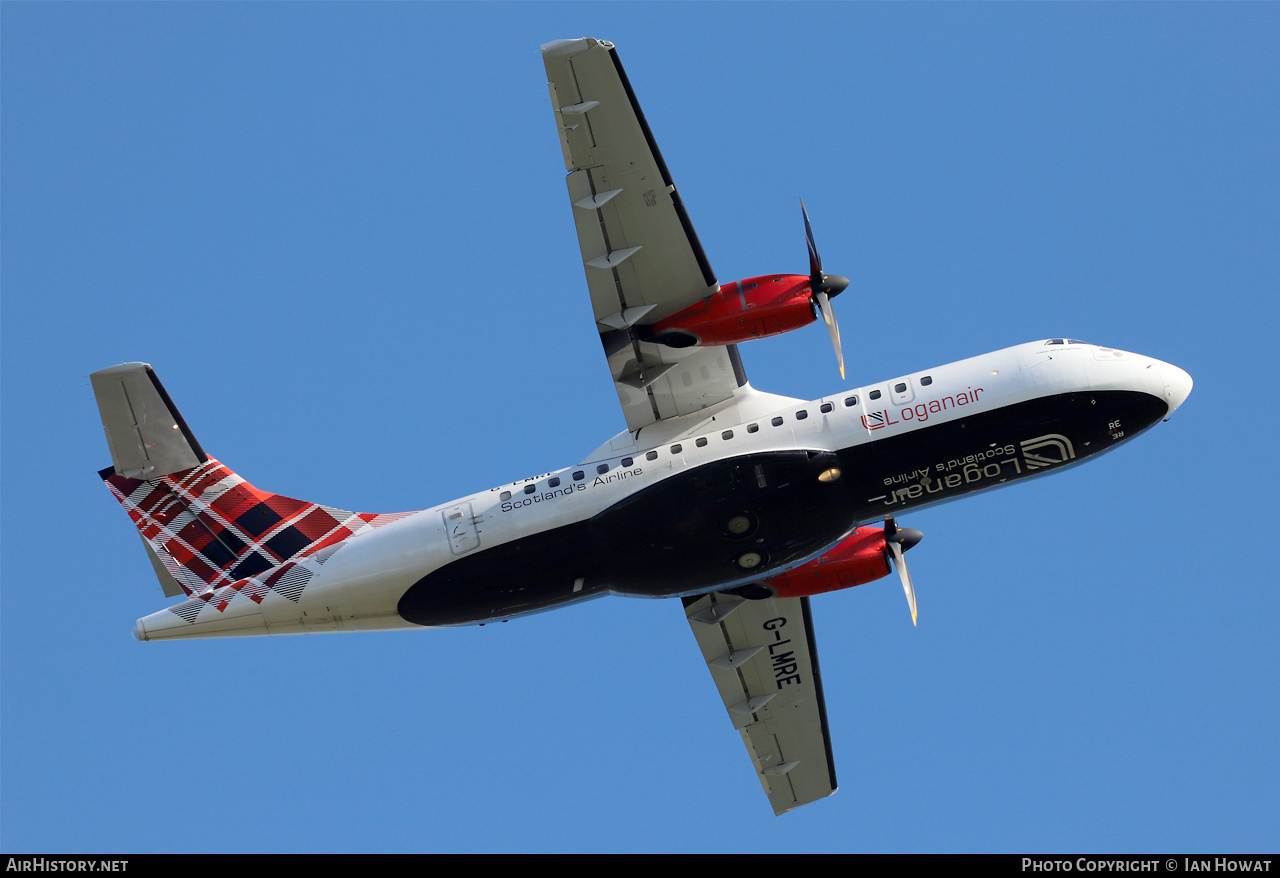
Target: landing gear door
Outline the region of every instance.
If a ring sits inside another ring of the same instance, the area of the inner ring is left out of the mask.
[[[473,513],[470,500],[444,509],[442,515],[452,554],[458,557],[480,546],[480,540],[477,520]]]

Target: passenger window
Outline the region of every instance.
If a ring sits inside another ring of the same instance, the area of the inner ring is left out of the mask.
[[[559,486],[562,480],[558,477],[552,477],[548,483],[549,487],[554,488]]]
[[[783,423],[783,417],[774,417],[771,421],[772,426],[781,426]]]
[[[747,433],[753,433],[758,432],[758,424],[753,423],[747,426]]]
[[[908,386],[904,383],[899,383],[894,386],[894,393],[905,393]]]
[[[646,459],[651,461],[654,460],[659,456],[657,451],[650,451],[646,453]]]
[[[579,481],[583,480],[585,472],[581,471],[574,472],[572,477],[574,481]]]
[[[511,496],[511,491],[502,491],[500,495],[500,500],[505,501],[510,500]]]
[[[806,419],[808,415],[807,410],[801,410],[797,411],[795,416],[797,420],[801,420]]]
[[[621,464],[624,468],[632,466],[634,462],[633,458],[628,457],[622,459]]]
[[[707,445],[707,440],[705,437],[697,438],[695,443],[697,447],[703,447]]]
[[[531,494],[535,492],[536,488],[536,484],[528,484],[523,489],[525,494]]]
[[[676,454],[681,453],[682,449],[682,444],[676,444],[670,447],[671,453]]]
[[[932,384],[932,380],[931,376],[925,376],[920,379],[920,384],[923,386],[928,386]]]
[[[597,473],[602,474],[607,473],[609,468],[607,464],[601,464],[597,466]]]
[[[829,413],[833,410],[833,406],[830,402],[821,404],[820,411],[823,413]]]
[[[845,407],[851,407],[857,405],[858,400],[856,395],[845,398],[844,403]]]
[[[722,440],[728,440],[732,439],[734,434],[732,430],[727,430],[722,432]]]
[[[881,392],[878,390],[872,390],[869,394],[870,399],[875,400],[879,399],[881,396]]]

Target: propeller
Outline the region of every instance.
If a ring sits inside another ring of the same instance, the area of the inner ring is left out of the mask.
[[[823,274],[821,258],[815,242],[807,212],[801,199],[802,212],[805,224],[810,266],[810,287],[812,295],[811,302],[821,314],[829,332],[839,363],[842,380],[845,376],[845,370],[839,331],[830,300],[848,287],[850,283],[849,279],[842,276]]]
[[[917,625],[917,603],[904,552],[917,544],[924,537],[921,531],[909,528],[898,528],[893,517],[886,517],[884,526],[885,542],[896,569],[901,579],[912,616],[913,625]]]

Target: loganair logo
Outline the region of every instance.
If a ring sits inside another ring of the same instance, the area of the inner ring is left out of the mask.
[[[864,428],[870,431],[878,430],[904,422],[914,422],[925,423],[933,416],[944,412],[949,409],[976,403],[979,399],[979,395],[985,389],[968,387],[965,392],[901,408],[880,410],[862,415],[861,420]]]
[[[1031,439],[1023,440],[1020,444],[1024,459],[1029,470],[1033,470],[1067,462],[1076,457],[1071,441],[1061,434],[1048,434]]]

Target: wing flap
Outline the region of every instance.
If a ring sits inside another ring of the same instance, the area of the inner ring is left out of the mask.
[[[732,723],[739,731],[776,815],[832,794],[837,789],[808,598],[771,599],[756,601],[715,593],[684,599],[686,616]]]

